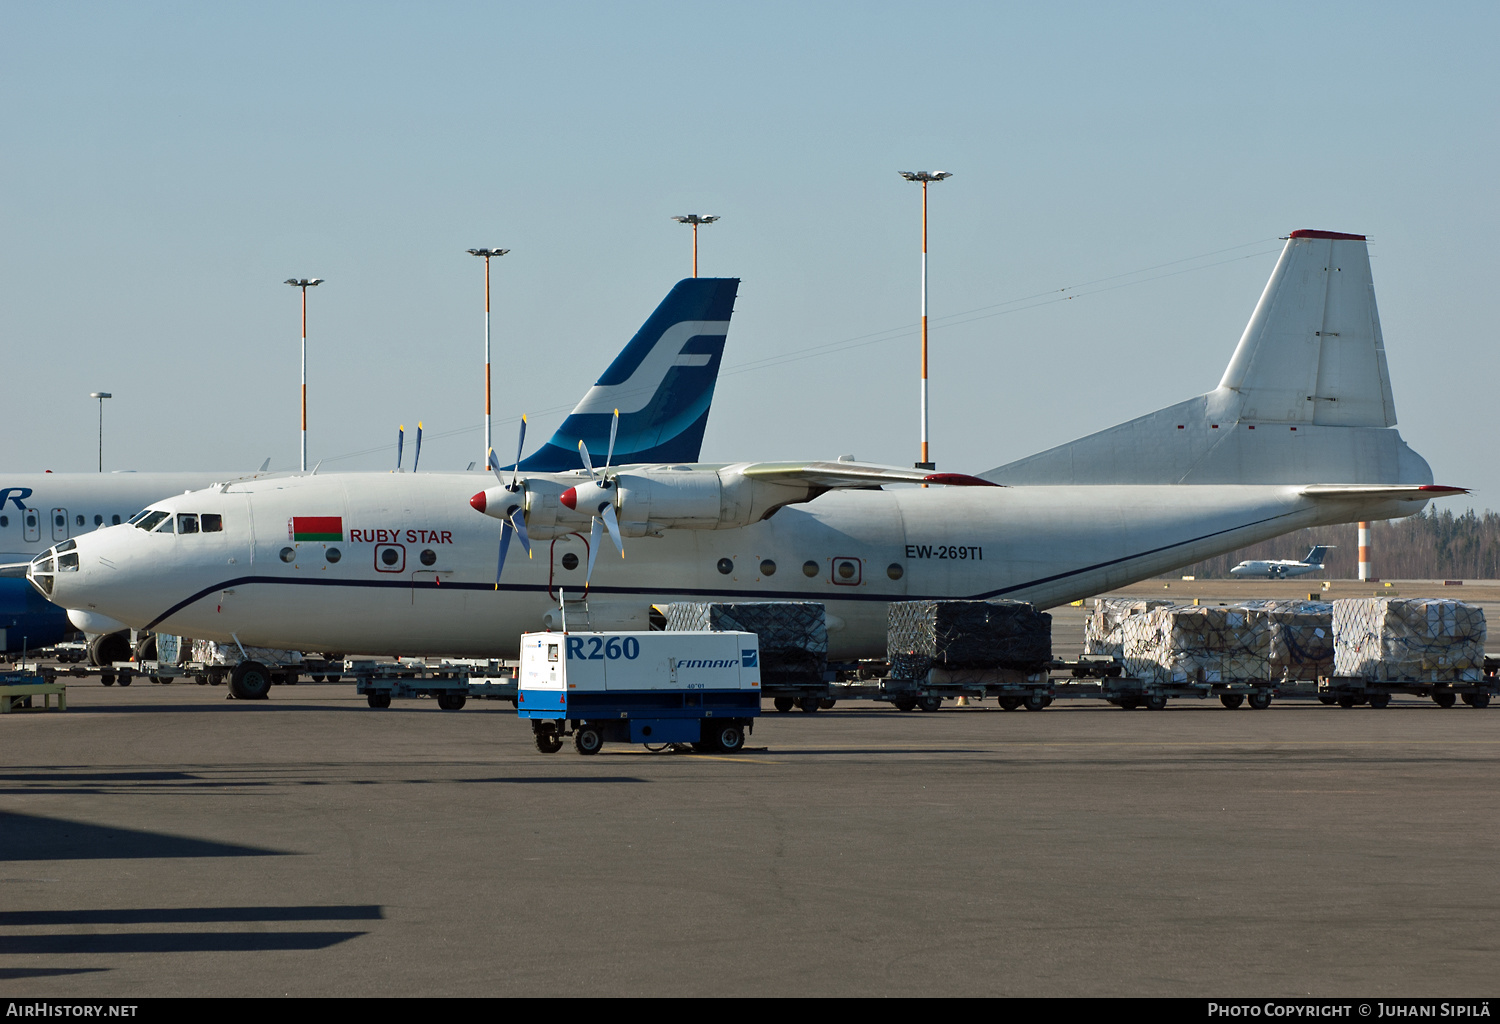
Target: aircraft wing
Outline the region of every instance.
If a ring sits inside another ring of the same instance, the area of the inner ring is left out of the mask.
[[[758,482],[809,485],[831,489],[864,487],[889,483],[927,484],[957,486],[1000,486],[989,481],[963,474],[937,473],[914,469],[852,462],[818,462],[792,463],[753,463],[738,471],[745,477]]]
[[[1372,484],[1368,485],[1313,485],[1302,488],[1301,494],[1309,498],[1329,500],[1347,499],[1362,500],[1393,500],[1422,501],[1470,492],[1465,488],[1442,485],[1393,485]]]

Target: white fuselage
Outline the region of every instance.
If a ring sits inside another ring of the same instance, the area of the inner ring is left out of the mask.
[[[1322,571],[1325,567],[1323,563],[1311,563],[1289,560],[1251,560],[1240,563],[1230,570],[1230,576],[1241,578],[1281,579],[1299,577],[1313,572]]]
[[[342,474],[245,481],[156,502],[152,507],[177,513],[222,515],[221,533],[152,533],[124,524],[77,539],[78,568],[55,573],[55,603],[96,611],[138,628],[258,646],[367,654],[515,656],[520,634],[542,628],[564,589],[570,599],[582,597],[590,519],[580,516],[577,531],[534,541],[532,559],[512,547],[499,588],[493,581],[501,522],[470,509],[474,474]],[[1389,501],[1317,503],[1293,485],[1201,486],[1111,485],[929,488],[833,491],[807,503],[785,506],[761,523],[730,529],[675,529],[626,540],[623,561],[606,540],[587,599],[644,614],[650,605],[676,601],[814,600],[827,605],[831,658],[880,657],[885,651],[887,604],[893,600],[1015,598],[1050,608],[1297,529],[1329,523],[1410,515],[1421,503]],[[341,540],[295,541],[289,532],[293,517],[338,517]],[[564,473],[553,478],[565,487],[586,478]]]

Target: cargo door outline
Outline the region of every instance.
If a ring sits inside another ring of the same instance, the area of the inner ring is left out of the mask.
[[[554,539],[549,546],[549,567],[548,594],[551,599],[557,600],[556,587],[582,586],[589,556],[589,539],[580,533],[573,532]],[[572,569],[566,568],[561,562],[570,553],[578,558],[578,564]],[[578,543],[573,543],[575,537]]]

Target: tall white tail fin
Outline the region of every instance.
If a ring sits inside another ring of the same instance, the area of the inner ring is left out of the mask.
[[[1431,484],[1429,465],[1406,445],[1394,429],[1395,410],[1364,235],[1305,230],[1292,233],[1216,390],[990,471],[982,476],[1003,484],[1328,483]]]

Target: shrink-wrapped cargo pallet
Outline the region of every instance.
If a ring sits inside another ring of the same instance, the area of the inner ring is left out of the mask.
[[[1038,671],[1051,659],[1051,614],[1037,611],[1029,602],[1003,601],[918,601],[894,602],[889,605],[887,650],[892,676],[908,679],[924,678],[933,668],[956,669],[1014,669]]]
[[[1128,617],[1121,621],[1122,657],[1127,675],[1157,683],[1218,683],[1240,680],[1266,680],[1272,678],[1272,626],[1264,612],[1240,607],[1208,606],[1200,607],[1163,607]]]
[[[1123,653],[1123,637],[1122,624],[1125,619],[1162,607],[1170,607],[1174,602],[1160,599],[1143,600],[1123,598],[1095,598],[1093,610],[1086,620],[1083,654],[1087,655],[1120,657]]]
[[[244,660],[254,661],[269,667],[283,667],[300,665],[302,658],[301,652],[247,646],[243,647],[244,658],[241,657],[241,647],[233,643],[226,644],[207,640],[191,640],[191,661],[212,666],[233,666]]]
[[[718,630],[752,632],[759,638],[759,658],[763,685],[822,683],[827,666],[828,645],[825,607],[817,602],[749,602],[739,603],[679,602],[664,607],[667,631]]]
[[[1334,675],[1375,681],[1474,682],[1482,681],[1486,624],[1482,608],[1448,599],[1366,598],[1333,601]]]
[[[1313,681],[1334,673],[1334,648],[1331,603],[1313,601],[1267,600],[1244,603],[1243,607],[1264,615],[1270,629],[1270,678],[1274,680],[1296,680]]]

